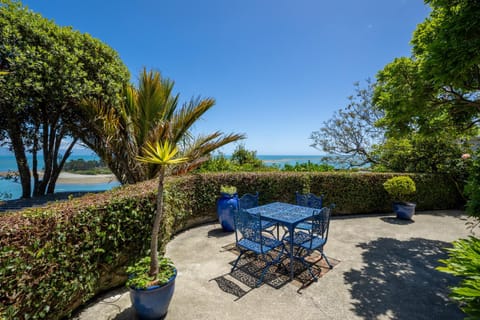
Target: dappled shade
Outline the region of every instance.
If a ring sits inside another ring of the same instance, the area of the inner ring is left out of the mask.
[[[352,306],[354,311],[357,315],[366,319],[376,319],[381,316],[386,316],[393,319],[406,319],[414,313],[417,319],[463,319],[464,315],[455,304],[448,299],[449,292],[448,287],[456,284],[456,278],[435,270],[439,264],[438,260],[447,258],[444,248],[450,246],[448,242],[418,238],[414,238],[405,241],[389,238],[381,238],[370,242],[357,244],[364,251],[362,254],[364,265],[360,270],[352,270],[344,274],[345,283],[351,285],[351,296],[356,301]]]

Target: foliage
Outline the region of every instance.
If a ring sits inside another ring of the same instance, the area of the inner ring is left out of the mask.
[[[90,160],[85,160],[80,158],[75,160],[70,160],[66,162],[63,168],[65,172],[70,172],[82,174],[101,174],[112,173],[105,165],[102,161]]]
[[[59,319],[68,315],[81,304],[100,292],[122,285],[127,279],[126,267],[147,254],[151,226],[156,209],[155,179],[129,186],[125,186],[100,194],[90,195],[64,202],[55,203],[43,208],[34,208],[21,212],[0,214],[0,318],[17,319],[28,317],[32,319]],[[261,172],[257,173],[217,173],[185,175],[166,179],[164,193],[164,216],[162,230],[159,234],[160,252],[164,252],[165,245],[176,232],[203,222],[216,221],[216,202],[221,185],[236,185],[239,193],[259,191],[261,204],[275,201],[294,202],[294,193],[308,186],[310,193],[325,194],[325,203],[337,203],[335,214],[390,212],[390,201],[382,185],[392,174]],[[446,209],[457,206],[460,199],[455,189],[444,175],[410,175],[416,181],[419,210]]]
[[[383,121],[388,127],[390,134],[404,133],[413,130],[419,130],[426,133],[439,132],[445,129],[463,131],[478,124],[480,109],[480,50],[480,23],[477,17],[480,13],[480,5],[479,1],[460,0],[456,1],[434,0],[427,0],[432,9],[428,18],[418,26],[413,35],[413,56],[397,58],[378,73],[374,99],[375,104],[385,111],[385,117]]]
[[[126,277],[124,266],[142,253],[146,252],[145,238],[154,212],[154,195],[151,184],[122,190],[115,190],[102,194],[92,195],[62,203],[53,204],[44,208],[35,208],[16,213],[4,214],[0,216],[0,317],[4,316],[8,319],[59,319],[67,315],[94,295],[106,289],[125,283]]]
[[[239,134],[224,134],[218,131],[207,135],[193,136],[190,130],[194,123],[208,111],[215,104],[215,100],[211,98],[201,99],[192,99],[180,107],[179,100],[179,94],[173,94],[173,81],[162,77],[159,72],[144,69],[140,74],[138,87],[131,85],[125,86],[122,92],[123,98],[120,103],[114,104],[105,103],[105,101],[92,99],[85,101],[83,123],[90,130],[78,132],[82,141],[100,156],[121,183],[134,183],[147,180],[157,176],[161,166],[157,163],[138,163],[136,159],[145,155],[143,151],[148,143],[168,140],[178,146],[182,157],[186,157],[190,160],[173,168],[174,173],[183,173],[191,171],[207,160],[211,152],[224,145],[245,138]]]
[[[226,185],[222,185],[220,188],[220,193],[224,193],[226,194],[233,195],[237,193],[237,188],[234,186]]]
[[[380,163],[376,165],[376,170],[384,170],[396,172],[441,173],[448,173],[453,178],[463,182],[466,177],[467,169],[464,162],[460,156],[463,153],[469,152],[470,148],[468,144],[459,140],[455,134],[450,135],[448,131],[431,136],[416,133],[412,133],[400,138],[391,137],[386,140],[384,144],[376,147],[375,150]]]
[[[436,268],[439,270],[460,277],[462,281],[456,286],[451,289],[450,297],[459,303],[461,309],[469,316],[464,319],[480,319],[480,239],[471,236],[467,239],[460,239],[453,242],[453,248],[447,248],[450,257],[439,261],[445,265]]]
[[[295,165],[285,164],[281,170],[283,171],[292,172],[321,172],[334,171],[335,169],[334,167],[326,163],[317,164],[310,161],[306,162],[308,163],[295,163]]]
[[[472,158],[467,158],[463,160],[471,165],[467,168],[469,168],[469,174],[466,186],[465,187],[465,192],[469,199],[466,206],[466,210],[469,215],[473,217],[477,220],[477,224],[480,223],[480,149],[477,149],[475,156]]]
[[[344,108],[336,112],[331,119],[323,123],[323,127],[312,133],[310,137],[313,141],[311,146],[326,153],[336,155],[332,158],[334,162],[347,164],[350,167],[357,167],[377,163],[377,159],[372,152],[375,145],[382,143],[384,136],[384,129],[374,125],[383,116],[383,112],[374,106],[372,101],[372,97],[375,86],[370,80],[367,80],[367,88],[361,88],[359,83],[355,83],[355,95],[349,97],[349,104]]]
[[[212,156],[205,162],[195,171],[200,173],[205,172],[232,172],[241,171],[240,166],[236,165],[232,162],[224,154],[220,153],[218,155]]]
[[[154,279],[148,274],[151,260],[150,256],[142,258],[133,265],[128,267],[125,271],[130,275],[125,286],[137,289],[146,289],[153,286],[157,285],[161,285],[167,283],[175,274],[176,270],[174,265],[172,261],[168,258],[164,257],[160,257],[158,261],[159,269],[158,273]]]
[[[257,158],[256,153],[256,151],[252,150],[247,150],[244,145],[240,144],[238,144],[231,156],[231,161],[236,164],[242,166],[250,166],[254,168],[259,168],[263,166],[263,164],[261,160]]]
[[[309,172],[319,172],[332,171],[336,168],[326,163],[317,164],[309,161],[306,163],[295,163],[295,165],[285,164],[282,168],[278,165],[267,165],[261,160],[257,158],[256,151],[252,151],[246,150],[244,146],[238,146],[230,159],[221,153],[211,158],[200,166],[196,171],[200,173],[213,172],[248,172],[271,171]]]
[[[412,195],[416,192],[416,186],[414,181],[408,176],[399,176],[388,179],[383,185],[387,192],[392,198],[395,201],[405,202],[409,200]]]
[[[81,131],[79,109],[81,100],[88,97],[111,102],[115,101],[122,86],[128,80],[128,71],[114,50],[87,34],[82,34],[67,27],[61,27],[22,6],[19,1],[0,0],[0,69],[7,70],[8,74],[0,77],[0,111],[2,115],[0,122],[0,138],[5,138],[15,155],[22,185],[22,197],[30,197],[32,192],[30,171],[33,176],[33,194],[37,196],[47,193],[53,193],[58,176],[77,139],[73,134],[73,129]],[[39,176],[37,156],[38,152],[43,152],[43,175]],[[65,153],[61,156],[60,149],[63,141],[68,141]],[[33,162],[29,164],[26,155],[27,151],[32,153]],[[63,139],[67,137],[73,137],[68,140]]]

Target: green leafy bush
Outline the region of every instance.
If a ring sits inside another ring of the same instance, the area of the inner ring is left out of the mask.
[[[150,256],[146,256],[127,268],[126,271],[130,276],[126,283],[126,286],[138,289],[145,289],[152,286],[167,283],[171,277],[173,277],[175,273],[175,267],[173,263],[169,258],[165,257],[159,257],[158,261],[159,265],[159,271],[156,276],[154,281],[152,281],[152,277],[148,275],[150,267],[150,263],[151,259]]]
[[[439,261],[445,265],[436,268],[439,270],[457,276],[461,277],[461,281],[458,286],[451,288],[451,298],[458,302],[461,309],[469,316],[465,319],[475,320],[473,319],[480,319],[480,239],[471,236],[467,239],[461,239],[453,242],[453,248],[448,248],[449,258]]]
[[[467,209],[466,208],[468,214],[473,217],[477,219],[477,225],[480,221],[480,148],[472,160],[470,157],[464,160],[470,162],[469,171],[469,177],[467,183],[465,187],[465,194],[468,196]]]
[[[235,186],[223,185],[222,185],[219,192],[231,195],[235,195],[233,194],[237,193],[237,188]]]
[[[295,163],[295,165],[285,164],[283,168],[282,167],[282,171],[304,172],[323,172],[334,171],[335,169],[333,166],[326,163],[317,164],[310,161],[309,161],[305,163]]]
[[[399,176],[388,179],[383,185],[387,192],[392,198],[395,201],[405,202],[410,200],[412,195],[416,192],[416,186],[414,181],[408,176]]]

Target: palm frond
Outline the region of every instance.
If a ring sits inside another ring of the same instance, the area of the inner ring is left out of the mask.
[[[175,145],[171,143],[167,140],[162,143],[158,141],[154,144],[147,142],[146,146],[142,149],[145,156],[137,156],[137,160],[147,163],[157,164],[162,166],[179,164],[189,160],[186,157],[176,158],[175,157],[178,152],[178,150]]]
[[[245,135],[241,134],[232,134],[224,135],[220,130],[206,136],[199,136],[184,144],[185,149],[182,151],[182,155],[190,159],[189,161],[174,168],[173,173],[176,174],[181,174],[189,172],[199,167],[203,163],[208,160],[211,152],[229,143],[245,139]]]
[[[171,130],[172,137],[172,141],[178,142],[186,133],[195,122],[207,111],[215,105],[215,100],[211,98],[201,100],[199,99],[193,99],[188,103],[184,104],[180,110],[173,116],[171,120],[172,126]]]

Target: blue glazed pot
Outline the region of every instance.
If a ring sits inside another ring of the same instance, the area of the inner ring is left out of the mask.
[[[233,194],[221,193],[221,197],[217,200],[217,213],[219,221],[224,231],[230,232],[234,231],[234,222],[233,217],[234,211],[238,206],[238,197],[237,193]]]
[[[394,202],[393,205],[393,210],[396,214],[398,219],[411,220],[415,212],[416,203],[402,202]]]
[[[153,286],[146,289],[140,289],[130,288],[130,297],[132,304],[139,319],[160,319],[167,313],[169,305],[173,295],[175,286],[175,281],[177,272],[175,269],[175,274],[171,277],[167,283],[159,286]]]

